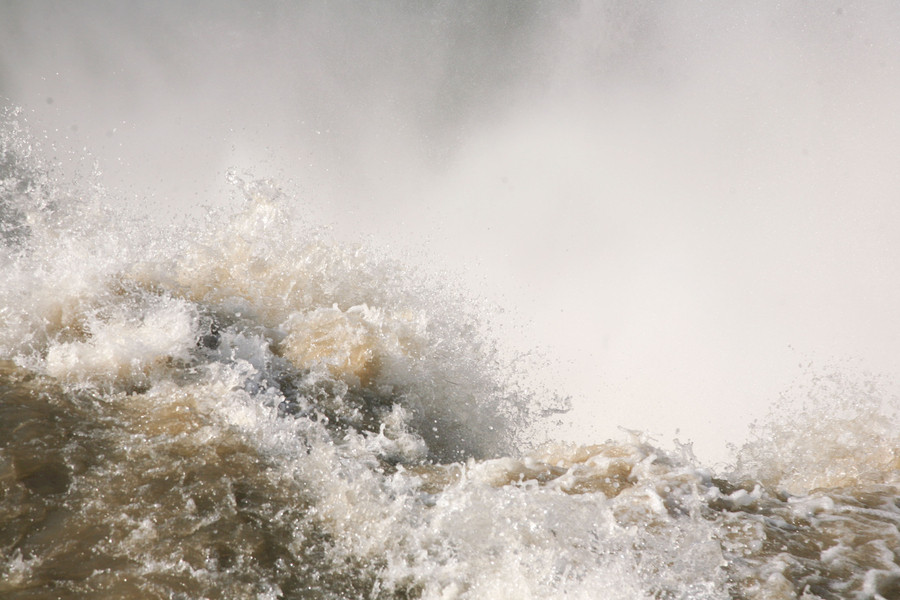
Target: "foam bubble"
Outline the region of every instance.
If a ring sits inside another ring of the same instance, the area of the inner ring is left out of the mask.
[[[60,380],[83,381],[126,381],[132,385],[144,381],[152,369],[165,366],[168,361],[187,361],[196,342],[198,330],[198,314],[192,306],[181,300],[165,298],[151,298],[142,306],[115,307],[109,316],[94,315],[84,326],[84,340],[50,344],[45,361],[46,372]]]
[[[737,472],[749,478],[757,479],[769,486],[795,493],[804,493],[816,488],[851,486],[867,483],[896,483],[900,465],[900,440],[896,398],[890,394],[891,382],[848,366],[829,366],[818,372],[812,371],[800,382],[783,394],[781,400],[772,407],[766,419],[751,426],[751,440],[738,452]]]

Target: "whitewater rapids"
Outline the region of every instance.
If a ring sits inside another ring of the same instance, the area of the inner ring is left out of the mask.
[[[896,416],[874,380],[831,373],[813,380],[801,412],[772,412],[725,473],[699,465],[687,447],[663,449],[641,434],[579,447],[536,438],[542,415],[559,409],[559,401],[525,389],[486,332],[482,315],[461,295],[369,250],[335,244],[325,233],[293,220],[290,203],[271,182],[232,180],[244,198],[236,209],[185,225],[162,227],[110,210],[81,184],[68,182],[43,160],[13,114],[7,114],[0,145],[0,589],[3,598],[427,598],[888,599],[900,597],[900,444]]]

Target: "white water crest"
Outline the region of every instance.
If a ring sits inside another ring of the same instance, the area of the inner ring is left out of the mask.
[[[896,356],[900,355],[897,171],[891,163],[900,150],[898,12],[890,3],[727,6],[641,2],[406,3],[164,2],[143,6],[95,0],[70,5],[37,0],[0,6],[0,596],[14,598],[407,598],[887,599],[900,597]]]
[[[0,11],[0,95],[24,109],[61,157],[89,149],[117,206],[130,205],[164,221],[225,203],[228,168],[248,179],[271,178],[303,203],[301,211],[333,226],[340,240],[371,239],[452,276],[507,311],[502,343],[541,352],[554,364],[534,378],[572,397],[576,415],[563,435],[583,442],[616,434],[619,426],[652,431],[663,440],[687,439],[709,460],[731,460],[726,445],[744,440],[748,427],[801,373],[797,364],[859,358],[864,369],[894,375],[898,336],[897,173],[891,161],[900,149],[900,130],[892,114],[898,102],[898,15],[891,3],[790,5],[763,1],[747,7],[645,2],[386,3],[364,7],[353,2],[165,3],[136,7],[95,0],[68,6],[43,1],[6,3]]]
[[[900,129],[892,115],[898,102],[898,12],[889,1],[854,5],[828,1],[806,6],[761,1],[747,7],[645,2],[518,2],[487,6],[477,2],[390,2],[364,8],[353,2],[163,3],[138,7],[96,0],[67,7],[54,2],[5,3],[0,14],[0,94],[26,111],[61,154],[91,150],[117,206],[132,205],[164,221],[186,213],[195,217],[227,198],[227,169],[253,173],[244,179],[272,178],[345,241],[367,237],[453,276],[508,311],[502,341],[521,351],[539,350],[554,363],[535,378],[572,397],[576,415],[563,435],[583,442],[616,434],[619,426],[652,431],[663,440],[687,439],[709,460],[731,460],[726,445],[745,438],[748,426],[799,376],[797,364],[859,358],[864,369],[895,375],[898,336],[897,173],[891,161],[900,149]]]
[[[203,221],[162,227],[85,199],[40,159],[41,147],[22,130],[13,111],[4,134],[4,219],[0,409],[1,592],[17,599],[43,587],[66,599],[88,596],[222,598],[825,598],[891,598],[900,587],[896,400],[879,378],[840,372],[816,375],[808,388],[786,396],[738,452],[736,465],[718,472],[696,460],[689,446],[663,449],[638,430],[601,443],[580,445],[554,441],[547,421],[565,409],[560,398],[524,387],[515,367],[486,332],[486,314],[445,284],[372,250],[334,242],[325,231],[291,220],[287,198],[269,182],[234,179],[244,197],[233,210],[209,214]]]

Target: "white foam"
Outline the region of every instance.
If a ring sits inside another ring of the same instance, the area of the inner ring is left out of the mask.
[[[166,298],[152,300],[147,307],[118,309],[116,314],[104,318],[94,317],[86,325],[86,340],[51,344],[46,355],[46,371],[58,379],[80,381],[112,381],[129,378],[140,379],[151,368],[169,360],[188,360],[197,338],[198,317],[193,307],[184,301]]]

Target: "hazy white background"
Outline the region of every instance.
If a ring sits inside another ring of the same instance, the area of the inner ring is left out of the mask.
[[[313,219],[333,224],[336,236],[390,246],[458,274],[472,291],[504,306],[510,344],[541,348],[556,364],[542,376],[574,399],[573,427],[560,433],[584,441],[618,435],[617,425],[693,441],[700,457],[717,461],[795,378],[804,376],[801,364],[833,361],[896,376],[900,345],[900,6],[895,2],[592,2],[51,2],[7,0],[0,5],[0,98],[26,109],[29,121],[65,154],[86,148],[99,160],[105,185],[126,204],[164,215],[200,215],[202,206],[226,202],[226,168],[272,177],[300,196]]]

